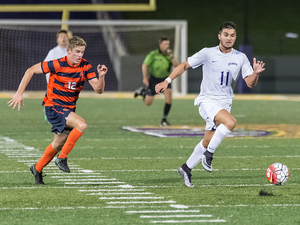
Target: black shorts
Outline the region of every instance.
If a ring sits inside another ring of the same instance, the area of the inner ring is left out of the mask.
[[[71,128],[66,127],[66,119],[65,119],[71,112],[75,112],[75,108],[73,109],[64,108],[64,107],[56,105],[52,105],[54,106],[45,106],[45,112],[48,120],[52,125],[52,132],[58,134],[66,132],[68,132],[73,129]]]
[[[156,95],[155,88],[155,87],[158,83],[162,82],[167,78],[156,78],[150,75],[149,81],[149,85],[146,89],[146,95],[151,96],[152,96]],[[170,82],[167,88],[171,88],[171,84]]]

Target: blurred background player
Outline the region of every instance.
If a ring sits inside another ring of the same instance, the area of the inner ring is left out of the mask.
[[[186,70],[191,67],[194,69],[202,65],[203,75],[203,79],[201,83],[201,89],[200,93],[193,103],[199,107],[199,114],[206,122],[205,133],[204,138],[200,141],[187,161],[178,169],[178,173],[182,176],[187,187],[191,187],[195,186],[191,182],[191,171],[202,159],[202,164],[205,170],[212,173],[212,161],[214,152],[222,141],[236,126],[236,119],[230,114],[233,96],[232,82],[237,80],[240,72],[248,87],[252,88],[256,86],[260,73],[265,70],[263,62],[253,59],[253,69],[248,59],[245,54],[232,48],[237,38],[236,25],[230,21],[222,24],[219,30],[218,38],[220,42],[218,46],[203,49],[196,53],[178,66],[174,70],[166,80],[156,86],[156,92],[159,93],[164,91],[172,80],[179,76]]]
[[[153,102],[155,94],[156,94],[155,89],[155,85],[165,80],[171,72],[172,66],[175,67],[179,65],[174,58],[173,52],[169,49],[170,43],[169,39],[165,37],[159,38],[159,49],[154,50],[149,53],[146,57],[144,61],[142,66],[143,82],[146,87],[147,88],[141,87],[135,91],[134,96],[135,98],[140,95],[141,95],[146,106],[150,106]],[[170,125],[167,120],[168,115],[171,107],[172,101],[172,93],[171,84],[169,84],[167,88],[164,92],[165,101],[165,105],[162,119],[160,125],[163,126],[168,126]],[[149,73],[149,79],[148,76],[148,71]]]
[[[68,31],[62,29],[58,31],[56,35],[56,40],[58,45],[50,50],[47,55],[44,61],[48,61],[61,58],[66,56],[67,54],[67,49],[68,35]],[[47,83],[48,85],[50,73],[47,73],[46,76]]]
[[[56,59],[59,59],[66,56],[67,54],[67,49],[68,35],[68,31],[63,29],[62,29],[58,31],[56,35],[56,40],[58,45],[50,50],[47,55],[44,61],[48,61]],[[50,73],[47,73],[46,76],[47,85],[49,83],[49,79]],[[44,120],[48,123],[50,122],[47,119],[46,113],[44,116]]]
[[[76,106],[76,102],[79,98],[79,94],[83,87],[86,78],[97,94],[102,94],[105,87],[105,75],[109,69],[104,65],[98,65],[97,68],[99,79],[96,75],[88,61],[82,58],[86,47],[86,42],[80,37],[75,36],[69,39],[67,50],[67,56],[55,60],[38,63],[27,69],[16,93],[13,98],[8,102],[9,106],[13,105],[12,110],[18,105],[18,111],[23,103],[23,92],[34,74],[50,73],[49,84],[47,87],[47,92],[43,101],[47,117],[52,126],[52,132],[54,132],[54,140],[46,149],[43,155],[36,164],[34,164],[29,168],[35,178],[35,184],[44,184],[43,180],[42,171],[60,150],[61,152],[54,162],[64,172],[70,172],[67,162],[68,155],[75,145],[78,140],[85,131],[87,127],[86,121],[80,116],[75,113]]]

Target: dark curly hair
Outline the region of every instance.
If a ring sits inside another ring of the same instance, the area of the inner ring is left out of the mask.
[[[219,30],[219,34],[221,34],[223,29],[235,29],[236,31],[237,27],[236,24],[231,21],[227,21],[225,22],[221,25]]]

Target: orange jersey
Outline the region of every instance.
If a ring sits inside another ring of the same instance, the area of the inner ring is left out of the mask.
[[[79,94],[83,87],[85,80],[86,79],[90,80],[96,78],[95,72],[92,70],[92,66],[85,59],[81,59],[80,63],[78,65],[74,66],[69,63],[67,56],[63,57],[63,58],[50,61],[43,62],[41,66],[43,73],[50,73],[49,82],[47,88],[47,92],[43,101],[43,105],[46,106],[59,105],[63,107],[72,109],[76,107],[76,102],[79,97]]]

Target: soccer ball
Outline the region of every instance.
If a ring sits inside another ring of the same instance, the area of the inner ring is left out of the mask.
[[[268,181],[273,184],[278,185],[282,185],[287,182],[287,181],[289,177],[289,173],[288,168],[284,165],[280,163],[275,163],[271,165],[270,165],[266,172],[266,176]]]

